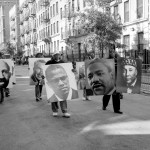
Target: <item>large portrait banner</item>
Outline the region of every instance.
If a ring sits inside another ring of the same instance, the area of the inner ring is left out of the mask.
[[[31,85],[35,85],[35,82],[33,81],[35,81],[33,77],[35,77],[37,73],[40,73],[42,76],[43,72],[42,66],[46,64],[45,63],[51,58],[29,58],[29,73],[30,79],[29,84]]]
[[[46,89],[47,97],[48,102],[52,102],[66,100],[77,99],[78,97],[78,91],[75,76],[73,72],[72,71],[72,63],[62,63],[60,64],[55,64],[47,65],[43,66],[43,70],[45,78],[45,85]]]
[[[118,92],[129,93],[140,93],[141,83],[141,75],[142,61],[140,59],[128,58],[124,58],[120,57],[122,58],[118,58],[117,65],[117,76],[116,87]]]
[[[5,77],[9,79],[9,83],[7,87],[7,88],[11,88],[14,86],[12,85],[16,83],[15,71],[14,66],[14,62],[10,59],[0,59],[0,78],[4,78]],[[5,71],[5,72],[2,71],[6,70]]]
[[[103,59],[97,58],[96,59],[90,60],[86,60],[85,63],[85,69],[86,85],[87,91],[87,95],[95,95],[95,96],[102,95],[111,95],[115,88],[115,67],[114,60],[112,59],[107,59],[101,58]],[[88,93],[89,90],[89,94]]]

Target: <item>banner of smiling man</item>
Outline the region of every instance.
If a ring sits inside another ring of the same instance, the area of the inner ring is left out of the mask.
[[[114,91],[115,87],[115,68],[114,59],[107,59],[101,58],[103,59],[97,58],[96,59],[88,60],[85,61],[85,68],[86,86],[86,95],[89,96],[96,95],[94,96],[103,95],[108,95]]]
[[[40,70],[40,71],[43,75],[42,66],[42,65],[46,65],[44,64],[49,60],[51,59],[49,58],[29,58],[29,74],[30,78],[29,83],[31,85],[35,85],[35,83],[31,77],[34,73],[35,75],[37,71]]]
[[[140,93],[141,83],[142,64],[142,61],[140,59],[128,58],[124,58],[120,57],[122,58],[118,58],[117,65],[117,80],[116,84],[117,90],[118,92],[129,93]]]
[[[7,88],[11,88],[14,86],[12,85],[16,83],[15,71],[14,66],[14,62],[10,59],[0,59],[0,78],[3,78],[2,71],[3,70],[7,70],[8,72],[9,79],[9,83],[7,87]]]
[[[45,82],[47,97],[48,102],[53,102],[57,101],[68,100],[77,99],[78,97],[78,91],[76,82],[75,75],[72,71],[73,67],[72,68],[72,63],[62,63],[60,64],[54,64],[42,66],[43,67],[43,71],[45,78]]]

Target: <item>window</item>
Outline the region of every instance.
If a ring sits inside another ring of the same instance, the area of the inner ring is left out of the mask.
[[[57,51],[59,51],[59,40],[57,40]]]
[[[53,4],[53,16],[55,16],[55,4]]]
[[[137,18],[142,18],[143,16],[143,0],[137,0]]]
[[[118,13],[118,5],[114,6],[114,19],[117,19]]]
[[[56,52],[56,41],[54,41],[54,52]]]
[[[55,30],[55,24],[54,22],[53,27],[54,35],[56,33]]]
[[[83,1],[83,7],[87,6],[86,5],[86,1],[84,0]]]
[[[125,35],[123,39],[124,41],[123,42],[126,47],[125,46],[125,50],[129,50],[130,44],[130,36],[129,35]]]
[[[143,32],[139,32],[141,33],[138,33],[138,50],[141,51],[143,50]]]
[[[59,22],[57,20],[57,33],[59,33]]]
[[[124,4],[124,22],[129,22],[129,1],[126,1]]]
[[[52,18],[52,5],[50,8],[50,15]]]
[[[53,49],[53,42],[51,42],[51,48],[52,52],[54,52]]]
[[[58,14],[58,2],[56,2],[56,14]]]
[[[60,8],[60,17],[62,20],[62,8]]]
[[[61,39],[63,39],[63,28],[61,26]]]
[[[52,25],[51,23],[51,36],[53,34]]]

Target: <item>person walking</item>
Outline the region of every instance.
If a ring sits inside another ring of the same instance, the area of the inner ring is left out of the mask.
[[[56,96],[53,101],[51,99],[51,106],[53,114],[52,113],[53,117],[57,117],[58,115],[58,108],[59,110],[58,102],[59,102],[61,110],[63,114],[63,117],[68,118],[70,118],[71,115],[68,113],[67,108],[67,100],[65,99],[60,99],[59,97],[59,100]],[[62,63],[66,63],[62,60],[62,56],[58,53],[57,53],[53,55],[51,60],[47,61],[45,65],[57,64]]]

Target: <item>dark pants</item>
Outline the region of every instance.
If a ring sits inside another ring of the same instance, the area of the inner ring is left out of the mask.
[[[119,93],[115,92],[112,94],[112,100],[114,111],[115,112],[120,110],[120,97]],[[110,98],[111,95],[104,95],[103,98],[103,108],[106,108],[108,105]]]
[[[37,100],[40,100],[42,93],[42,89],[43,85],[39,85],[39,84],[35,86],[35,96]]]
[[[60,101],[60,107],[62,111],[62,113],[66,113],[67,111],[67,101],[65,99],[64,101]],[[51,107],[53,112],[58,112],[59,106],[58,107],[58,102],[51,102]]]
[[[10,94],[10,92],[9,88],[5,88],[5,95],[7,98]]]
[[[0,88],[0,102],[1,104],[4,100],[4,89],[2,88]]]

